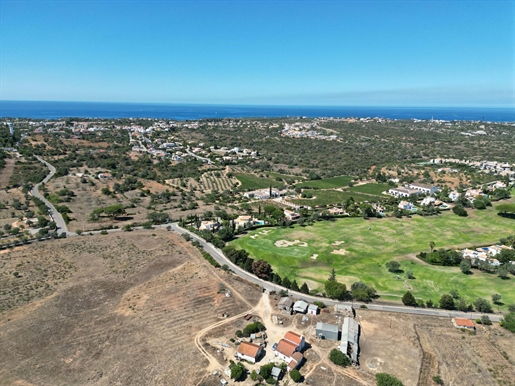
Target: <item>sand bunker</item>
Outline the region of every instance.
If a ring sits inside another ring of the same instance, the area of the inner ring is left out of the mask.
[[[250,238],[254,239],[258,237],[260,235],[251,235]]]
[[[348,252],[344,249],[340,249],[338,250],[333,250],[331,253],[333,254],[344,255]]]
[[[310,257],[313,259],[316,259],[318,256],[318,254],[314,254]]]
[[[263,230],[258,233],[261,234],[265,235],[269,233],[270,232],[272,231],[268,229],[267,230]]]
[[[332,243],[332,245],[337,246],[345,243],[345,241],[334,241],[336,242]]]
[[[279,240],[274,243],[276,247],[286,247],[296,245],[302,247],[306,247],[309,245],[305,242],[301,242],[300,240],[295,240],[292,242],[285,240]]]

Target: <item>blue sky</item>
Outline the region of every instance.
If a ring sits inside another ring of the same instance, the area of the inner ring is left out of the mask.
[[[0,100],[43,100],[289,105],[454,106],[515,107],[515,1],[416,1],[265,1],[117,1],[92,0],[88,1],[12,1],[0,0]]]

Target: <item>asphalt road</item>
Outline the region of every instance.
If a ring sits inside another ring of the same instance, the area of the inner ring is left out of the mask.
[[[484,314],[476,313],[466,313],[458,311],[449,311],[437,309],[417,308],[402,306],[383,305],[370,303],[366,304],[358,302],[343,302],[326,298],[317,297],[290,290],[287,291],[296,298],[304,300],[308,302],[323,301],[326,305],[347,304],[357,308],[364,305],[370,310],[440,317],[450,318],[455,317],[460,317],[470,319],[475,319],[479,318]],[[205,251],[209,253],[220,265],[226,265],[237,275],[245,279],[262,287],[267,291],[278,291],[282,289],[287,289],[273,283],[263,280],[239,267],[226,258],[222,251],[195,234],[183,228],[179,227],[178,223],[171,223],[157,226],[158,227],[166,227],[170,225],[171,229],[181,234],[187,233],[193,239],[199,242]],[[48,208],[50,215],[57,225],[59,233],[65,232],[67,236],[77,236],[76,233],[69,232],[63,218],[53,205],[40,194],[38,189],[40,185],[49,181],[57,170],[50,164],[38,156],[36,158],[43,163],[49,168],[50,172],[41,183],[36,184],[32,189],[30,193],[34,196],[42,200]],[[499,322],[502,316],[494,314],[488,314],[489,318],[495,322]],[[119,229],[107,231],[112,232],[120,231]]]
[[[317,297],[290,290],[287,291],[296,298],[304,300],[308,302],[322,301],[327,305],[346,304],[358,309],[361,305],[365,305],[369,310],[431,316],[447,318],[458,317],[470,319],[475,319],[479,318],[484,314],[478,313],[468,313],[457,311],[451,311],[436,309],[418,308],[402,306],[381,305],[372,303],[348,302],[343,302],[326,298]],[[206,251],[221,265],[226,264],[234,273],[243,278],[262,287],[268,291],[278,291],[282,289],[287,289],[273,283],[265,281],[235,265],[229,260],[225,256],[222,251],[195,234],[183,228],[179,227],[178,223],[170,223],[171,229],[181,234],[185,233],[189,234],[191,238],[199,242]],[[494,314],[488,314],[490,320],[498,323],[503,316]]]
[[[62,216],[55,208],[52,203],[51,203],[42,196],[39,191],[39,186],[42,184],[46,184],[53,176],[56,172],[56,168],[38,156],[35,157],[49,168],[50,172],[44,179],[43,181],[35,185],[30,192],[31,195],[40,199],[44,202],[48,209],[50,216],[57,226],[57,230],[59,234],[64,233],[68,236],[70,234],[68,231],[67,226]]]

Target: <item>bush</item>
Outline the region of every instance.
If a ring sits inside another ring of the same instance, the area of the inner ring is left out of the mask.
[[[376,376],[376,380],[377,386],[403,386],[403,383],[395,377],[389,374],[385,373],[377,373]]]
[[[417,302],[415,298],[410,291],[408,291],[403,295],[402,300],[403,304],[407,306],[411,306],[415,307],[417,306]]]
[[[336,349],[332,349],[330,353],[329,358],[332,362],[340,366],[345,367],[349,365],[350,365],[350,359],[343,353],[340,350]]]
[[[260,322],[256,322],[248,325],[243,329],[243,335],[247,337],[248,337],[252,334],[262,331],[263,331],[266,329],[264,325]]]
[[[438,385],[443,385],[444,383],[441,377],[439,376],[441,375],[437,375],[432,377],[434,383]]]
[[[290,371],[290,377],[293,381],[297,383],[301,382],[303,377],[302,376],[298,370],[294,369],[295,370]]]
[[[479,298],[473,303],[475,308],[478,312],[485,313],[492,313],[493,311],[490,302],[485,299],[481,298]]]
[[[511,312],[501,319],[500,325],[504,328],[510,331],[510,332],[515,333],[515,312]]]

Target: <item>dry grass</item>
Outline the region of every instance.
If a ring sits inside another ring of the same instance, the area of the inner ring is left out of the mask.
[[[156,230],[147,232],[110,234],[106,236],[83,236],[32,246],[0,255],[0,261],[10,267],[23,263],[19,268],[23,282],[19,282],[20,291],[39,283],[57,280],[47,292],[39,292],[31,300],[10,300],[14,307],[2,313],[0,320],[0,344],[4,349],[0,351],[0,384],[12,384],[109,385],[113,384],[134,385],[194,385],[204,376],[204,369],[207,363],[194,345],[194,337],[199,330],[221,319],[222,313],[237,314],[248,305],[239,300],[238,296],[227,297],[217,294],[219,280],[225,281],[235,294],[241,291],[255,301],[260,293],[254,288],[226,273],[220,280],[197,251],[174,233]],[[12,284],[2,281],[0,290],[7,290]],[[35,268],[40,266],[48,276],[44,278]],[[62,266],[71,263],[71,268],[64,274]]]

